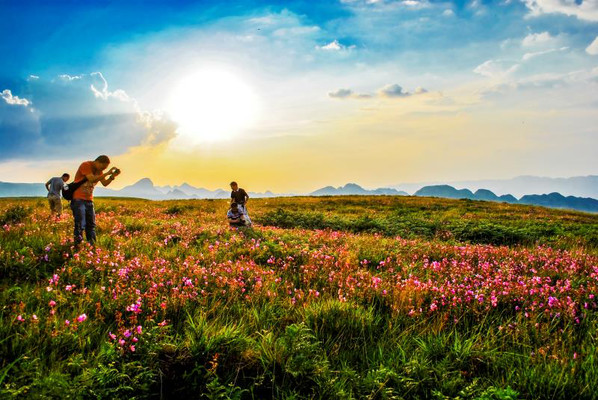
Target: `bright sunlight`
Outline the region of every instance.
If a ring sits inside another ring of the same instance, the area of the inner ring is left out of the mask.
[[[237,76],[221,69],[211,68],[198,71],[183,78],[174,86],[167,104],[168,111],[171,116],[179,125],[179,132],[185,141],[195,144],[202,142],[211,142],[229,139],[241,133],[251,127],[257,119],[258,109],[257,97],[249,86]]]

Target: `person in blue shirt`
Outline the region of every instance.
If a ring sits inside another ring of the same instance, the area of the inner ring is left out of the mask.
[[[230,226],[246,226],[246,221],[245,216],[239,208],[237,204],[238,203],[232,203],[230,208],[227,213],[227,216],[229,223]]]
[[[57,218],[60,218],[62,211],[62,200],[61,192],[70,177],[69,173],[65,173],[60,177],[54,177],[49,180],[45,185],[48,192],[47,198],[50,207],[51,213],[55,213]]]

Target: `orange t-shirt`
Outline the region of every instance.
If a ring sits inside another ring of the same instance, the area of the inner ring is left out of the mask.
[[[73,194],[73,199],[88,200],[93,200],[93,192],[94,188],[97,183],[91,183],[87,181],[77,189],[75,191]],[[75,176],[75,182],[82,180],[86,175],[91,174],[95,174],[92,161],[86,161],[81,164],[78,169]]]

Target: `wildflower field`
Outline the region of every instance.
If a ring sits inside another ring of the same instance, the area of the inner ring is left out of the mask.
[[[0,398],[129,398],[366,399],[536,399],[598,398],[598,215],[523,206],[461,200],[385,196],[252,199],[248,207],[256,227],[233,229],[226,224],[227,200],[170,201],[156,202],[133,199],[97,199],[98,246],[72,248],[72,217],[66,213],[59,222],[50,216],[45,199],[0,199]]]

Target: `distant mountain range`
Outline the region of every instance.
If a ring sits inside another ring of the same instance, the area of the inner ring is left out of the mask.
[[[519,200],[511,195],[506,195],[498,196],[489,190],[483,189],[479,189],[474,193],[467,189],[458,190],[451,186],[447,185],[424,186],[413,195],[415,196],[438,197],[442,198],[463,199],[503,202],[517,204],[535,205],[553,208],[571,209],[580,211],[591,212],[598,212],[598,200],[591,198],[586,198],[571,196],[565,197],[559,193],[524,195]]]
[[[356,184],[352,183],[349,183],[343,186],[336,188],[332,186],[327,186],[310,193],[311,196],[341,195],[409,195],[407,192],[401,191],[391,188],[380,188],[373,190],[367,190]]]
[[[221,199],[230,197],[230,190],[225,190],[221,189],[211,190],[194,187],[186,183],[179,186],[155,186],[149,178],[144,178],[133,184],[118,190],[103,187],[99,184],[94,191],[94,195],[98,197],[132,197],[156,200],[179,199]],[[47,192],[43,183],[14,183],[0,182],[0,197],[15,197],[46,196]],[[252,192],[248,193],[250,197],[265,197],[284,196],[280,194],[276,195],[269,191],[264,193]]]
[[[558,192],[522,195],[519,199],[510,194],[497,195],[494,191],[479,187],[474,193],[469,189],[459,189],[449,185],[428,185],[420,188],[412,195],[419,196],[436,197],[458,199],[466,199],[534,205],[556,208],[570,209],[588,212],[598,212],[598,200],[593,198],[576,196],[565,196]],[[228,199],[231,191],[222,189],[211,190],[192,186],[186,183],[176,186],[155,186],[149,178],[144,178],[133,184],[118,190],[111,189],[100,186],[96,187],[95,196],[131,197],[144,198],[154,200],[181,199]],[[405,196],[410,194],[405,191],[394,188],[381,188],[368,190],[354,183],[350,183],[339,187],[327,186],[307,194],[313,196],[358,195],[382,195]],[[0,197],[45,196],[47,192],[43,184],[27,183],[14,183],[0,182]],[[255,198],[293,196],[297,194],[276,194],[269,191],[261,193],[257,192],[248,192],[249,196]],[[598,177],[592,176],[585,181],[586,191],[590,192],[594,191],[598,198],[598,179],[594,184],[595,190],[586,185]],[[579,184],[579,178],[570,178],[575,179]]]
[[[221,199],[230,198],[230,190],[219,189],[213,190],[195,187],[187,183],[177,186],[155,186],[149,178],[144,178],[132,185],[127,186],[119,190],[114,190],[98,186],[94,190],[96,196],[136,197],[154,200],[179,199]],[[278,196],[268,190],[266,193],[248,192],[250,197],[260,198]]]
[[[598,198],[598,175],[590,175],[588,176],[580,176],[565,178],[555,178],[532,176],[521,176],[510,179],[498,180],[482,180],[443,182],[410,183],[406,183],[390,186],[393,188],[402,190],[413,193],[426,186],[447,184],[457,188],[467,188],[473,191],[480,189],[487,189],[498,195],[503,195],[510,194],[518,198],[530,193],[541,194],[548,194],[557,192],[567,196]]]

